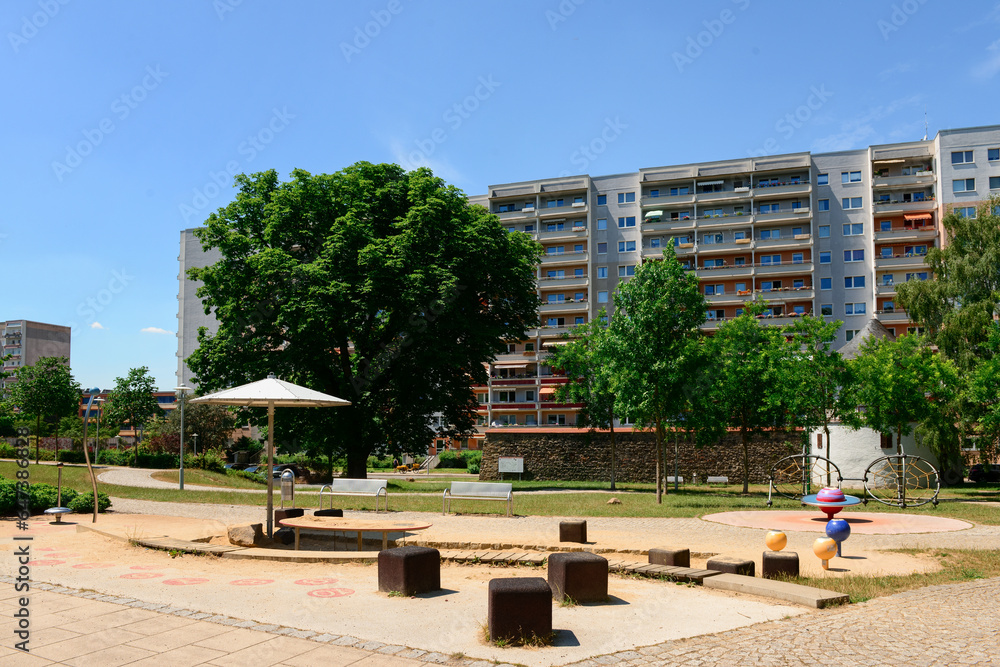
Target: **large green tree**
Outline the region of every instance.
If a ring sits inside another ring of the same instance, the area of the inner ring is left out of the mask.
[[[132,429],[136,434],[133,462],[136,465],[139,449],[139,434],[152,417],[160,414],[161,410],[154,394],[156,390],[154,379],[150,376],[148,367],[130,368],[126,377],[117,377],[115,387],[108,395],[108,399],[104,406],[104,420],[113,431],[117,427]]]
[[[64,357],[42,357],[34,365],[21,367],[15,371],[16,382],[9,388],[9,402],[18,408],[21,414],[35,419],[36,425],[35,431],[36,437],[40,434],[42,419],[50,417],[58,419],[75,413],[78,409],[81,393],[80,385],[73,378],[68,359]],[[38,439],[36,439],[36,463],[38,456]]]
[[[897,287],[898,300],[913,319],[925,327],[929,339],[964,371],[970,370],[981,357],[990,355],[986,345],[990,325],[1000,312],[1000,198],[995,196],[979,206],[975,217],[965,217],[952,210],[941,220],[947,235],[947,243],[941,248],[930,248],[925,261],[934,275],[934,280],[905,282]]]
[[[789,424],[790,394],[795,390],[788,381],[791,362],[794,356],[793,348],[779,327],[762,325],[757,316],[765,312],[766,302],[747,304],[744,313],[734,319],[722,323],[710,343],[717,370],[713,394],[723,422],[729,427],[739,431],[742,453],[743,493],[749,492],[749,447],[755,435],[768,428],[783,428]]]
[[[236,200],[209,217],[205,228],[197,232],[204,249],[217,249],[223,258],[210,268],[190,270],[189,277],[204,282],[198,293],[220,324],[214,336],[202,329],[197,350],[188,360],[202,392],[261,379],[270,371],[285,379],[352,401],[348,408],[284,410],[275,425],[277,441],[285,445],[299,443],[331,460],[346,454],[349,477],[365,477],[367,455],[377,449],[393,453],[423,453],[433,438],[430,415],[441,411],[452,435],[469,434],[474,430],[477,404],[471,386],[488,381],[483,363],[504,350],[504,343],[523,339],[527,328],[537,323],[535,272],[541,248],[525,234],[508,234],[497,218],[481,207],[469,205],[463,193],[422,168],[408,173],[397,165],[358,163],[333,174],[314,175],[297,169],[289,182],[280,182],[274,171],[238,176]]]
[[[615,311],[610,327],[612,357],[609,361],[615,380],[615,391],[620,413],[629,415],[637,424],[654,427],[656,443],[655,461],[657,500],[661,499],[665,422],[671,422],[676,426],[685,404],[684,389],[689,382],[686,352],[706,317],[706,303],[699,290],[697,275],[683,268],[674,255],[673,247],[668,245],[661,261],[646,262],[639,266],[633,278],[620,286],[614,296]]]
[[[970,412],[978,424],[979,443],[978,448],[983,463],[993,462],[1000,444],[1000,325],[994,323],[990,326],[987,347],[991,355],[977,366],[969,379],[968,386],[968,399],[972,408]]]
[[[611,442],[610,490],[615,490],[616,474],[615,395],[613,388],[614,377],[609,363],[612,357],[611,345],[613,341],[608,332],[608,326],[605,321],[606,311],[602,308],[597,319],[575,328],[565,344],[554,347],[550,356],[544,363],[565,373],[568,383],[557,386],[556,399],[563,403],[578,403],[582,406],[577,414],[576,427],[609,431]]]

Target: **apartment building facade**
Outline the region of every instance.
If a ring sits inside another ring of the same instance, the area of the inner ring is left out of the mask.
[[[1,357],[7,358],[3,361],[3,372],[11,373],[22,367],[34,365],[41,357],[64,357],[69,361],[71,354],[71,331],[70,327],[24,320],[0,321],[0,338],[3,342]],[[14,383],[16,379],[12,377],[0,382],[0,391]]]

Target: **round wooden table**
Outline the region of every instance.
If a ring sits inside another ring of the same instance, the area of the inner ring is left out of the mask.
[[[279,525],[295,529],[295,550],[299,550],[300,542],[300,529],[342,532],[357,532],[358,551],[362,551],[362,537],[364,532],[374,532],[382,534],[382,548],[387,549],[387,534],[393,532],[408,532],[429,528],[432,524],[422,524],[414,522],[400,521],[387,521],[333,517],[318,517],[310,515],[300,517],[290,518],[279,521]]]

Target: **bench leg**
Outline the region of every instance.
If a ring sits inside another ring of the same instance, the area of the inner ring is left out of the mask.
[[[294,550],[299,550],[300,546],[300,528],[295,526],[295,539]]]
[[[358,552],[362,552],[362,545],[363,533],[360,529],[357,533],[357,548]]]

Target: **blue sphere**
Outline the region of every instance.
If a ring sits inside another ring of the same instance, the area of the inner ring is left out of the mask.
[[[835,518],[830,520],[826,525],[825,531],[827,536],[836,541],[838,545],[850,536],[851,530],[849,523],[844,519],[839,519]]]

